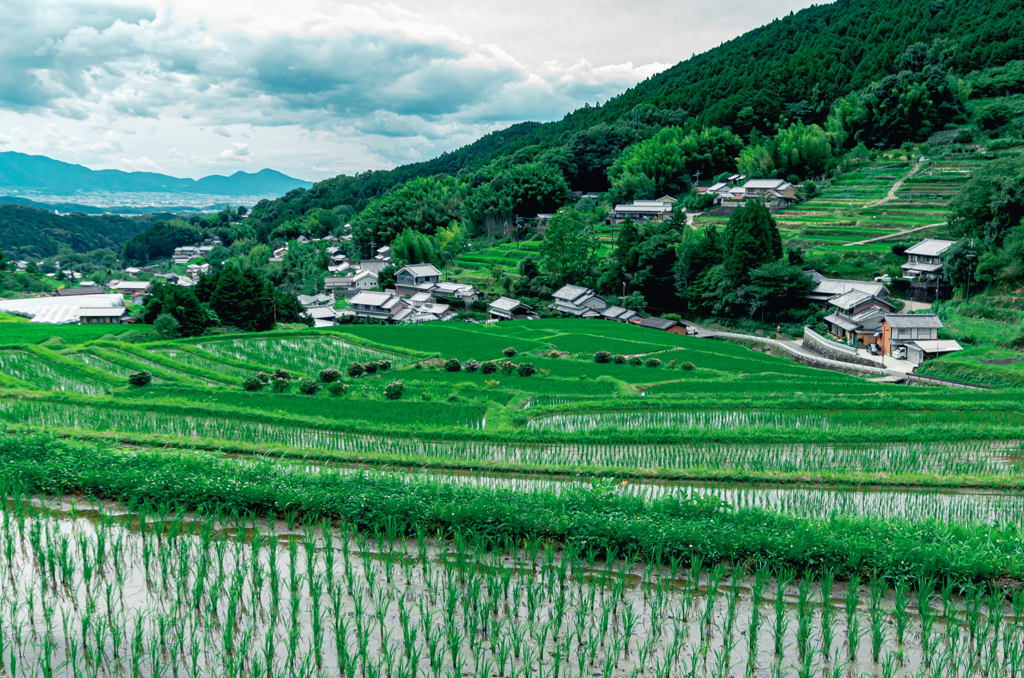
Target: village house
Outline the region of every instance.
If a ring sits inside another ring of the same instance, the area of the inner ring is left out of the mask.
[[[608,307],[608,303],[593,291],[587,288],[571,285],[565,285],[552,295],[554,301],[549,307],[550,309],[579,317],[594,318],[602,317],[601,312]]]
[[[639,317],[635,311],[619,306],[611,306],[601,311],[601,316],[608,320],[613,320],[619,322],[629,322]]]
[[[533,319],[539,317],[531,307],[516,299],[502,296],[488,304],[488,311],[492,318],[496,320],[528,319]]]
[[[378,287],[379,278],[378,274],[372,271],[366,270],[362,270],[352,277],[352,285],[355,289],[364,290],[372,289]]]
[[[121,324],[127,319],[128,315],[127,309],[123,306],[115,306],[111,307],[82,307],[78,309],[79,324]]]
[[[943,255],[956,241],[936,239],[926,239],[909,248],[905,252],[909,261],[901,266],[905,277],[912,278],[941,275],[944,262]]]
[[[383,321],[390,321],[393,315],[408,306],[394,291],[388,290],[383,292],[369,291],[362,291],[353,296],[350,302],[355,317]]]
[[[396,276],[396,290],[399,294],[411,296],[421,291],[428,291],[432,285],[440,280],[441,271],[432,265],[425,263],[407,265],[398,270]]]
[[[54,296],[64,297],[88,295],[105,294],[105,290],[100,286],[82,286],[75,288],[60,288],[55,291]]]
[[[943,273],[944,255],[956,241],[937,239],[925,239],[905,251],[909,261],[901,266],[904,277],[912,279],[908,295],[910,300],[918,302],[931,302],[939,298],[945,298],[950,295],[951,287]]]
[[[669,196],[664,196],[656,200],[635,200],[630,204],[619,204],[615,206],[609,220],[611,224],[622,224],[628,219],[635,221],[663,221],[671,216],[674,205],[679,201]]]
[[[893,306],[886,300],[856,289],[832,298],[827,303],[834,309],[824,320],[831,334],[851,346],[858,346],[876,343],[884,316],[892,312]]]
[[[936,314],[885,314],[881,326],[880,345],[883,352],[888,355],[909,360],[912,364],[919,364],[938,355],[963,350],[955,340],[938,340],[938,330],[944,326]]]
[[[314,327],[324,327],[336,325],[337,316],[336,311],[329,306],[313,306],[306,309],[306,315],[314,320]]]
[[[417,307],[407,305],[393,315],[393,321],[403,323],[417,324],[425,322],[442,321],[448,321],[455,317],[456,313],[448,304],[425,303]]]
[[[476,287],[470,284],[440,281],[441,272],[431,264],[421,263],[402,267],[396,274],[396,290],[399,295],[410,297],[422,293],[429,293],[436,297],[455,302],[461,301],[467,307],[479,298],[480,294]]]
[[[121,280],[112,288],[117,292],[124,295],[134,297],[137,295],[145,296],[152,292],[152,283],[148,281],[127,281]]]
[[[834,298],[852,291],[859,291],[881,300],[887,300],[889,295],[885,285],[879,282],[872,282],[855,280],[827,278],[815,270],[803,271],[812,278],[814,286],[804,297],[815,303],[824,305]]]
[[[325,294],[317,294],[315,295],[297,295],[297,299],[300,304],[306,308],[329,305],[332,301],[331,297]]]
[[[356,268],[360,271],[370,271],[378,275],[386,268],[392,265],[391,263],[378,259],[363,259],[358,262]]]
[[[742,185],[744,199],[761,199],[767,201],[775,200],[787,203],[793,203],[799,200],[795,186],[782,179],[751,179]]]

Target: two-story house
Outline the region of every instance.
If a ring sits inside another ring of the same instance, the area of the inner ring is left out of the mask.
[[[391,320],[394,315],[407,306],[403,300],[392,291],[388,290],[383,292],[362,291],[353,296],[350,302],[354,315],[359,318],[387,321]]]
[[[593,291],[587,288],[573,285],[565,285],[552,295],[554,300],[549,307],[553,310],[579,317],[594,318],[599,318],[603,317],[601,312],[608,307],[608,303]]]
[[[904,276],[909,278],[926,277],[941,275],[944,262],[943,255],[956,242],[951,240],[933,239],[926,239],[909,248],[905,252],[908,258],[907,263],[902,265]]]
[[[795,187],[787,181],[780,179],[751,179],[742,186],[744,199],[759,199],[767,201],[776,201],[788,204],[797,202],[799,198]]]
[[[441,272],[431,264],[421,263],[403,266],[396,274],[396,290],[400,295],[411,296],[424,291],[430,291],[434,284],[440,281]]]
[[[881,328],[880,345],[885,354],[892,355],[900,349],[906,351],[906,359],[915,364],[919,364],[932,357],[946,353],[963,350],[955,340],[938,340],[938,332],[943,326],[937,315],[933,314],[885,314]]]
[[[876,335],[880,330],[884,317],[894,309],[887,300],[856,289],[832,298],[827,302],[833,310],[824,320],[828,327],[830,333],[851,346],[857,346],[876,343]]]

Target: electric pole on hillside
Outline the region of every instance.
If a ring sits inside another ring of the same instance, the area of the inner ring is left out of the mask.
[[[970,244],[970,248],[966,256],[968,260],[968,270],[967,293],[966,300],[968,304],[970,300],[970,289],[972,269],[972,261],[976,256],[974,249],[974,240],[972,237]]]

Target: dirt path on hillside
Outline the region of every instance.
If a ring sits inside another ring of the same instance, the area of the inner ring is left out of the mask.
[[[872,204],[866,205],[864,209],[875,207],[882,205],[896,199],[896,193],[905,181],[918,172],[924,163],[917,162],[904,176],[897,180],[889,191],[886,198],[884,198]]]
[[[900,237],[904,235],[927,229],[945,225],[947,222],[940,222],[938,223],[930,224],[886,235],[864,240],[844,244],[843,246],[848,246],[870,244],[876,242],[887,240]]]

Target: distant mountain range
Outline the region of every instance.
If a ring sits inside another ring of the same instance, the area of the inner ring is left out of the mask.
[[[249,196],[280,195],[296,188],[310,188],[313,183],[300,180],[270,169],[264,169],[256,173],[236,172],[229,176],[212,175],[196,180],[146,172],[126,172],[118,170],[92,170],[86,167],[62,162],[43,156],[36,156],[13,152],[2,152],[0,156],[0,193],[22,193],[70,196],[93,192],[186,194],[220,196]]]

